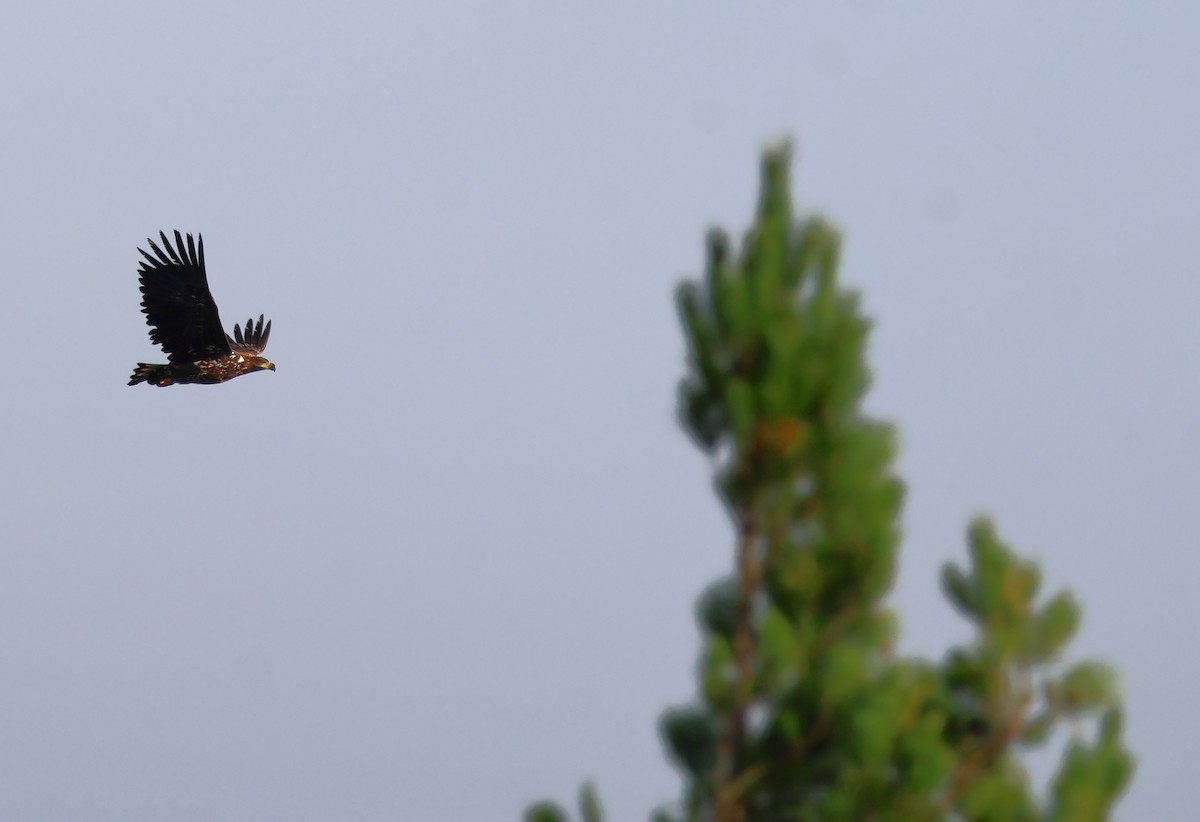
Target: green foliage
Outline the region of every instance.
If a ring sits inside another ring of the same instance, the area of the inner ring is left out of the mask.
[[[1042,745],[1062,719],[1099,719],[1102,729],[1120,712],[1114,673],[1104,664],[1091,661],[1077,663],[1058,676],[1050,663],[1057,659],[1079,625],[1079,607],[1069,593],[1058,593],[1039,608],[1035,601],[1039,581],[1038,568],[1018,558],[997,536],[991,523],[982,519],[973,523],[968,535],[973,563],[969,571],[948,565],[943,574],[944,587],[955,605],[977,625],[978,633],[973,646],[952,651],[944,667],[944,683],[952,708],[950,729],[962,751],[977,758],[961,769],[953,791],[962,793],[962,805],[974,818],[1091,820],[1104,819],[1132,773],[1132,759],[1124,748],[1118,724],[1091,747],[1072,741],[1055,780],[1053,807],[1038,813],[1013,754],[1015,747]],[[1002,815],[984,817],[983,812]]]
[[[1110,806],[1124,789],[1132,774],[1132,761],[1121,745],[1121,709],[1113,707],[1104,713],[1096,741],[1090,745],[1078,740],[1072,741],[1052,787],[1054,804],[1048,817],[1056,822],[1086,822],[1105,819]]]
[[[716,764],[716,751],[717,733],[712,717],[708,712],[692,707],[683,707],[666,711],[660,722],[661,733],[674,760],[693,778],[702,781],[710,776]]]
[[[604,822],[604,816],[599,799],[592,783],[585,783],[581,790],[579,801],[581,822]]]
[[[569,822],[569,817],[566,812],[557,804],[550,802],[540,802],[529,808],[524,815],[525,822]]]
[[[732,637],[736,623],[737,590],[735,579],[726,578],[712,584],[702,595],[697,610],[698,618],[702,629],[714,635],[728,638]]]
[[[1084,660],[1060,671],[1059,662],[1080,624],[1080,606],[1067,591],[1039,600],[1040,570],[1003,543],[991,522],[980,517],[968,529],[969,566],[945,566],[941,583],[948,600],[976,629],[971,643],[950,650],[940,664],[895,656],[897,620],[882,602],[894,579],[903,487],[891,471],[897,443],[892,427],[864,416],[859,405],[870,384],[864,359],[870,324],[860,312],[858,296],[838,286],[839,235],[821,219],[794,220],[789,189],[790,152],[786,146],[765,152],[757,217],[735,253],[725,232],[708,233],[704,277],[681,285],[675,297],[688,348],[689,369],[679,387],[679,420],[694,442],[715,460],[715,486],[739,534],[733,574],[707,588],[696,607],[703,640],[695,702],[665,712],[659,727],[666,749],[686,780],[681,803],[654,813],[654,822],[775,822],[779,820],[1064,820],[1104,820],[1132,776],[1133,761],[1122,742],[1120,702],[1114,673],[1101,663]],[[1043,744],[1066,719],[1074,730],[1048,797],[1039,802],[1019,759],[1022,749]],[[580,806],[584,820],[599,818],[594,794],[587,792]],[[546,821],[566,818],[559,807],[536,807]],[[1098,726],[1090,743],[1080,736],[1081,724]]]
[[[580,791],[579,802],[579,816],[580,822],[604,822],[604,814],[596,791],[593,785],[589,782],[583,785]],[[548,801],[544,801],[531,806],[525,813],[524,822],[570,822],[570,818],[566,811],[558,804]]]

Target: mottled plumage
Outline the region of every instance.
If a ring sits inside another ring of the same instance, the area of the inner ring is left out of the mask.
[[[162,347],[170,363],[165,365],[138,363],[128,385],[147,382],[157,386],[192,383],[207,384],[222,382],[258,370],[275,370],[275,366],[262,355],[270,333],[271,322],[247,320],[244,332],[236,323],[232,337],[225,332],[207,283],[202,236],[194,244],[192,236],[175,231],[175,247],[161,231],[162,248],[148,239],[153,254],[139,248],[144,258],[139,269],[142,310],[150,327],[150,339]]]

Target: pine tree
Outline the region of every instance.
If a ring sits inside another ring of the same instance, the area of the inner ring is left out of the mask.
[[[857,296],[837,284],[839,234],[821,219],[794,220],[789,189],[790,151],[784,146],[765,152],[757,217],[736,255],[722,231],[709,233],[704,281],[683,283],[676,298],[689,347],[689,369],[680,387],[680,419],[689,436],[714,461],[716,489],[737,530],[733,573],[704,591],[697,609],[704,640],[695,702],[666,711],[660,729],[669,753],[686,778],[682,802],[654,814],[654,822],[946,821],[1104,820],[1132,774],[1133,761],[1122,741],[1122,711],[1111,669],[1091,660],[1064,667],[1059,660],[1079,624],[1079,606],[1068,592],[1038,601],[1039,570],[1004,544],[989,521],[979,518],[968,528],[969,566],[946,565],[941,582],[948,599],[976,627],[974,639],[938,663],[896,655],[897,620],[884,602],[895,574],[903,486],[891,471],[896,449],[893,429],[859,410],[870,381],[864,358],[869,329]],[[1039,801],[1019,757],[1023,751],[1043,744],[1065,719],[1074,731],[1047,797]],[[562,808],[543,802],[526,814],[531,822],[566,820]],[[603,818],[595,792],[585,785],[580,806],[585,822]]]

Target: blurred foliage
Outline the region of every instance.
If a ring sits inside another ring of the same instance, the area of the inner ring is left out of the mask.
[[[591,783],[585,783],[581,789],[579,799],[579,816],[580,822],[604,822],[604,817],[600,802],[594,787]],[[529,808],[525,814],[525,822],[569,822],[570,818],[566,811],[560,806],[552,802],[540,802]]]
[[[678,390],[683,429],[714,462],[716,489],[738,531],[734,573],[708,587],[696,612],[704,640],[695,702],[666,711],[659,726],[664,745],[686,781],[680,802],[653,815],[654,822],[698,822],[994,820],[1104,820],[1131,777],[1133,761],[1122,741],[1122,710],[1113,671],[1100,662],[1084,661],[1062,668],[1061,658],[1080,623],[1080,606],[1067,591],[1039,600],[1040,569],[1012,552],[987,519],[977,519],[968,530],[969,563],[944,567],[941,584],[948,601],[976,628],[973,640],[936,663],[895,655],[896,619],[882,602],[894,579],[903,486],[891,471],[897,443],[891,427],[864,416],[859,407],[870,380],[864,357],[869,328],[856,295],[838,287],[839,235],[821,219],[794,220],[789,189],[790,151],[786,145],[765,152],[757,217],[735,254],[724,232],[709,232],[704,277],[680,286],[676,299],[689,350],[689,369]],[[1066,719],[1072,732],[1048,797],[1036,798],[1019,757],[1023,750],[1045,744]],[[552,822],[569,819],[559,807],[544,803],[529,810],[527,821]],[[590,784],[579,799],[581,820],[602,818]]]

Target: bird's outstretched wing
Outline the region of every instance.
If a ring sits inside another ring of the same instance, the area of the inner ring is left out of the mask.
[[[189,362],[229,355],[231,350],[207,282],[202,237],[196,245],[190,233],[186,237],[186,244],[179,231],[174,231],[175,247],[161,231],[162,248],[148,239],[153,255],[139,248],[145,260],[141,262],[139,271],[140,289],[143,295],[142,310],[146,315],[152,341],[161,346],[171,362]]]
[[[244,334],[239,326],[235,323],[233,336],[226,335],[227,343],[234,352],[241,354],[249,354],[260,355],[265,349],[271,329],[271,322],[267,321],[264,327],[264,315],[260,315],[256,324],[251,317],[246,321]]]

